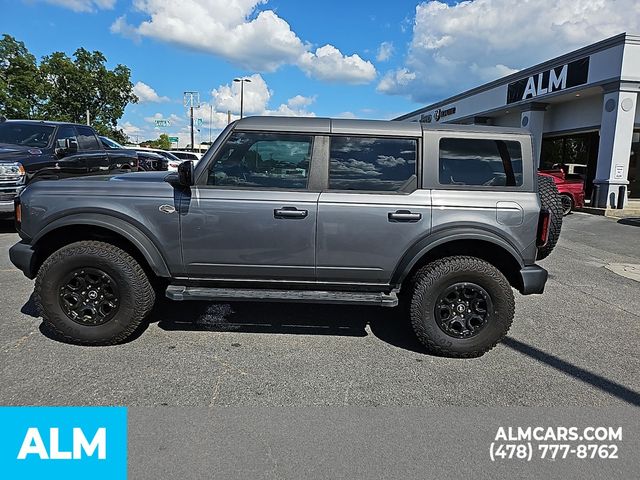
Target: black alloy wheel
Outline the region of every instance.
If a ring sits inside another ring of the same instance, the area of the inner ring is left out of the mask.
[[[95,326],[104,324],[113,318],[118,311],[120,302],[121,301],[117,284],[107,273],[97,268],[80,268],[73,271],[63,280],[59,289],[59,297],[60,307],[69,319],[81,325]]]
[[[434,311],[436,322],[442,331],[452,337],[461,339],[474,337],[489,323],[493,309],[493,302],[486,290],[474,283],[456,283],[445,289],[436,302]]]

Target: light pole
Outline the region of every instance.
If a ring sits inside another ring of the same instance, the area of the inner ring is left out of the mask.
[[[247,78],[236,78],[232,81],[236,82],[240,82],[241,86],[241,92],[240,113],[240,117],[242,120],[243,116],[243,101],[244,93],[243,95],[244,87],[244,83],[246,82],[250,84],[251,80]]]

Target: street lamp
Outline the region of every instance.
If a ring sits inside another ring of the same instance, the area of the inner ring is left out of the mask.
[[[251,80],[247,78],[236,78],[232,81],[237,82],[241,83],[241,92],[240,117],[242,120],[243,116],[243,101],[244,93],[243,95],[244,87],[244,83],[246,82],[250,84]]]

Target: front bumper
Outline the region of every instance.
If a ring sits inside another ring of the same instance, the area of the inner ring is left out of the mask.
[[[548,275],[548,271],[537,265],[529,265],[531,266],[526,266],[520,270],[521,282],[522,287],[520,293],[524,295],[537,294],[543,294]]]
[[[35,252],[31,246],[31,245],[25,242],[19,242],[12,246],[9,251],[9,257],[14,266],[21,270],[27,278],[32,279],[36,277],[35,264]]]
[[[13,199],[9,201],[4,201],[0,202],[0,215],[6,216],[13,215],[14,211],[14,201]]]

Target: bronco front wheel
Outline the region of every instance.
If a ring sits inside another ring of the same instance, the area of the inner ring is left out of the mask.
[[[123,250],[108,243],[93,241],[81,241],[61,248],[48,257],[39,270],[35,285],[34,300],[45,323],[63,339],[71,343],[98,345],[116,344],[130,336],[142,322],[153,306],[155,294],[147,276],[137,261]]]
[[[416,273],[410,311],[412,326],[418,338],[430,352],[445,356],[466,358],[480,356],[495,346],[506,334],[512,322],[514,314],[514,300],[512,288],[502,273],[491,264],[478,258],[465,256],[457,256],[440,259],[424,266]]]

